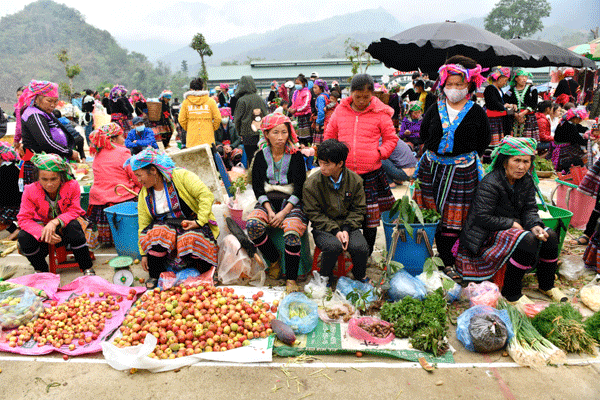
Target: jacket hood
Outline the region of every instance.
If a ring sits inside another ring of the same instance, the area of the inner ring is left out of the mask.
[[[256,93],[257,89],[254,80],[252,76],[241,76],[238,86],[235,92],[235,97],[239,98],[245,94],[249,94]]]
[[[370,103],[365,110],[362,111],[362,113],[368,112],[381,113],[387,113],[391,117],[393,116],[394,112],[392,108],[385,104],[375,96],[372,95]],[[340,102],[340,106],[347,108],[352,111],[354,111],[351,106],[352,100],[351,96],[345,98]]]
[[[186,99],[190,102],[195,105],[201,105],[206,103],[209,98],[208,96],[210,92],[206,91],[189,91],[185,93],[184,94],[184,99]]]

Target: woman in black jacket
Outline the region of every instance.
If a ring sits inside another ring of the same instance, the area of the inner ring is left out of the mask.
[[[111,89],[109,97],[111,101],[110,100],[110,105],[107,111],[111,116],[111,122],[115,122],[122,128],[124,132],[129,132],[133,127],[131,122],[132,118],[133,108],[128,99],[125,97],[127,93],[127,89],[120,85],[116,85]]]
[[[456,266],[463,279],[479,281],[489,279],[506,266],[502,294],[509,302],[517,302],[521,305],[532,302],[521,293],[523,275],[537,263],[536,273],[540,291],[556,301],[567,301],[566,297],[554,284],[558,258],[558,235],[553,231],[545,227],[539,216],[535,197],[536,191],[532,166],[536,151],[536,141],[529,138],[515,138],[508,135],[494,152],[490,171],[480,183],[459,242]]]
[[[510,125],[507,113],[508,108],[512,110],[512,106],[506,105],[503,96],[502,88],[506,85],[510,76],[510,68],[498,66],[493,68],[488,78],[489,85],[485,89],[483,93],[485,102],[485,106],[490,125],[491,137],[492,139],[490,145],[495,147],[502,141],[503,137],[510,134]]]
[[[585,119],[589,116],[586,111],[579,109],[571,108],[564,114],[555,131],[555,145],[552,155],[552,161],[556,171],[560,172],[563,171],[569,172],[571,166],[584,166],[584,160],[586,156],[586,152],[581,148],[587,146],[588,140],[582,136],[588,129],[578,123]]]
[[[539,142],[539,130],[535,113],[537,109],[538,99],[538,94],[537,90],[527,83],[528,78],[532,80],[532,74],[519,68],[514,74],[511,84],[511,88],[504,96],[504,102],[513,105],[515,112],[513,119],[512,135],[516,137],[521,137],[532,138]]]

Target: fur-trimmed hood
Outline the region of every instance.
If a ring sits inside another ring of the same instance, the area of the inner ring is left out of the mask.
[[[190,90],[190,91],[184,93],[184,99],[185,99],[189,96],[198,96],[196,97],[204,96],[208,96],[209,94],[209,92],[204,90],[198,91],[194,90]]]

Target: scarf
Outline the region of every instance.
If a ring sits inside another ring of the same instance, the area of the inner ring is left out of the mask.
[[[461,75],[465,78],[466,82],[474,82],[478,89],[485,80],[485,78],[481,75],[482,71],[481,65],[477,64],[476,68],[470,69],[466,68],[459,64],[445,64],[440,67],[438,71],[439,75],[439,87],[443,86],[450,75]]]
[[[442,123],[443,133],[438,149],[438,153],[443,154],[452,152],[454,143],[454,135],[457,128],[460,124],[465,116],[472,107],[474,103],[470,100],[468,100],[459,113],[454,121],[450,121],[449,118],[445,99],[439,99],[438,102],[439,115]]]
[[[9,162],[14,161],[18,159],[18,155],[15,151],[12,146],[11,147],[8,143],[1,141],[0,142],[0,159],[5,162]]]
[[[492,81],[496,81],[501,77],[503,76],[509,78],[511,73],[510,68],[506,67],[497,66],[497,67],[492,68],[492,72],[489,74],[488,78],[488,82],[491,83]]]
[[[568,121],[573,118],[577,117],[582,119],[583,120],[587,119],[589,115],[585,110],[577,108],[570,108],[562,117],[562,121],[564,122]]]
[[[115,85],[110,91],[109,98],[114,102],[116,102],[119,98],[124,96],[127,94],[127,90],[124,86],[120,85]]]
[[[517,69],[514,73],[513,77],[510,82],[510,85],[514,87],[516,84],[516,78],[519,76],[527,76],[528,78],[533,80],[533,75],[529,72],[522,69]]]
[[[532,138],[528,138],[509,136],[505,136],[499,145],[494,150],[491,155],[492,160],[490,165],[486,168],[486,174],[493,170],[498,158],[499,154],[502,154],[512,156],[518,156],[522,155],[529,156],[535,156],[537,153],[537,141]],[[530,170],[535,183],[538,184],[539,182],[533,163]]]
[[[64,159],[60,156],[56,154],[49,154],[42,153],[36,154],[30,160],[33,164],[38,170],[55,172],[60,173],[66,172],[67,180],[73,179],[74,177],[70,164]]]
[[[123,167],[130,165],[133,171],[135,171],[149,165],[154,165],[161,173],[167,181],[172,181],[172,172],[175,167],[175,164],[171,158],[164,153],[159,153],[155,148],[148,148],[137,154],[131,157],[124,163]]]
[[[170,99],[172,98],[172,91],[168,90],[165,90],[160,94],[159,99],[165,98]]]
[[[93,155],[97,153],[101,150],[105,148],[114,148],[115,144],[111,140],[112,137],[118,136],[124,133],[122,129],[118,124],[114,123],[110,123],[102,126],[100,128],[94,131],[90,134],[89,139],[91,144],[90,149],[90,153]]]
[[[259,149],[263,149],[269,146],[269,143],[264,136],[263,132],[267,130],[267,132],[276,126],[281,124],[285,124],[288,128],[289,135],[288,140],[286,144],[285,153],[293,154],[297,151],[296,144],[298,141],[295,131],[289,118],[280,113],[273,113],[268,115],[262,119],[260,135],[260,139],[258,145]]]

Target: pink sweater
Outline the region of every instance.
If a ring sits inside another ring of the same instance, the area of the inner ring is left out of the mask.
[[[126,191],[122,188],[117,189],[122,196],[115,194],[115,185],[122,184],[138,193],[141,186],[132,171],[131,167],[123,168],[125,161],[131,157],[131,153],[126,147],[115,144],[116,148],[104,148],[96,155],[92,166],[94,177],[94,181],[89,194],[89,205],[105,205],[111,203],[118,203],[130,200],[136,197]]]
[[[398,138],[391,118],[394,112],[392,108],[384,104],[377,98],[373,96],[368,107],[360,113],[351,109],[352,97],[347,97],[337,106],[327,126],[324,136],[324,140],[333,139],[346,143],[350,151],[346,163],[349,169],[359,174],[364,174],[381,168],[381,161],[389,158],[396,146]]]
[[[21,206],[17,218],[20,228],[31,234],[39,241],[44,226],[50,221],[49,214],[50,206],[48,202],[45,198],[45,192],[39,182],[35,182],[25,186],[21,202]],[[80,205],[81,190],[79,185],[76,180],[69,180],[61,185],[59,189],[59,196],[58,205],[60,212],[58,218],[66,225],[73,220],[85,214]]]
[[[291,107],[296,110],[294,114],[295,116],[299,116],[306,115],[311,113],[311,104],[310,106],[312,96],[310,90],[305,86],[302,90],[296,90],[293,94],[293,99]]]

